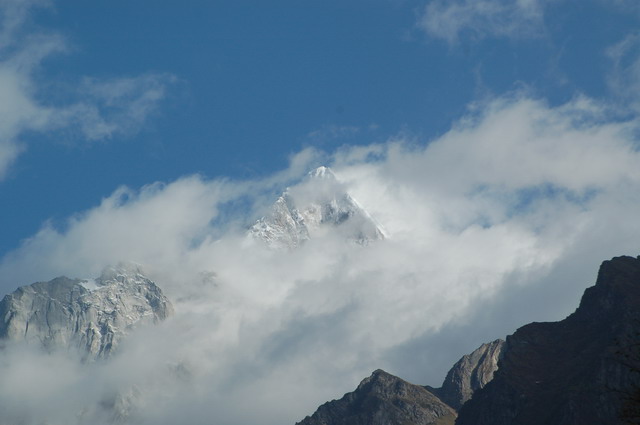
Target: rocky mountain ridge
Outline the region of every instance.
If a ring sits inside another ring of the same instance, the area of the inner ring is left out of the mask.
[[[59,277],[47,282],[40,282],[21,287],[0,301],[0,338],[40,345],[46,349],[61,349],[78,348],[89,358],[103,358],[109,356],[128,332],[138,326],[153,324],[165,319],[172,314],[174,308],[158,286],[144,275],[137,265],[120,264],[116,267],[107,267],[98,279],[74,279]]]
[[[388,388],[409,384],[394,376],[378,371],[361,383],[355,391],[323,405],[311,416],[304,419],[299,425],[340,425],[365,423],[372,425],[440,423],[445,407],[458,412],[455,425],[537,425],[541,424],[570,425],[596,424],[601,425],[640,424],[640,258],[625,256],[602,262],[595,286],[587,288],[576,312],[560,322],[532,323],[522,327],[504,341],[498,340],[485,344],[470,354],[462,357],[449,372],[441,388],[411,386],[413,397],[400,397],[393,391],[381,391],[367,384],[383,376]],[[419,420],[411,413],[422,412]]]
[[[506,339],[507,349],[493,380],[461,408],[458,425],[522,425],[546,423],[561,425],[586,424],[613,425],[632,419],[629,423],[638,423],[640,417],[624,418],[624,413],[632,395],[640,388],[640,356],[637,350],[640,331],[640,257],[618,257],[602,263],[595,286],[586,289],[576,312],[560,322],[532,323],[524,326]]]
[[[387,424],[410,425],[453,425],[457,414],[454,409],[444,403],[436,396],[424,387],[412,384],[381,370],[375,370],[372,375],[361,382],[355,391],[345,394],[341,399],[325,403],[311,416],[307,417],[296,425],[383,425]]]
[[[452,367],[440,388],[436,388],[411,384],[382,370],[377,370],[369,377],[363,380],[354,392],[345,394],[341,399],[328,402],[319,407],[315,413],[296,425],[350,425],[354,424],[379,425],[395,424],[436,425],[454,424],[460,406],[470,399],[474,392],[483,387],[492,379],[499,360],[504,352],[505,342],[501,339],[490,343],[484,344],[469,354],[464,356]]]

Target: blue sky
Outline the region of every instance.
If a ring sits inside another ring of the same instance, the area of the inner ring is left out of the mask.
[[[7,294],[18,286],[59,276],[97,277],[105,266],[123,261],[139,262],[173,302],[177,314],[163,327],[129,340],[114,364],[76,365],[64,355],[10,352],[0,366],[0,417],[24,408],[35,421],[68,424],[86,402],[100,407],[102,389],[116,393],[142,387],[139,423],[180,423],[209,423],[212,415],[227,424],[294,424],[321,404],[352,389],[378,367],[416,383],[438,386],[451,364],[486,341],[502,338],[527,322],[558,320],[574,311],[584,290],[594,282],[599,263],[618,254],[638,255],[640,233],[640,7],[635,0],[523,0],[223,1],[86,1],[0,0],[0,293]],[[358,249],[330,232],[291,252],[276,252],[246,241],[246,227],[266,213],[284,188],[314,191],[299,181],[320,164],[330,166],[346,189],[384,228],[388,239]],[[194,372],[188,381],[172,381],[172,373],[156,373],[177,363]],[[50,403],[64,387],[64,407]],[[63,373],[47,369],[54,358]]]
[[[607,83],[615,67],[606,50],[633,33],[639,23],[632,3],[556,1],[552,2],[497,2],[493,24],[485,21],[455,29],[453,40],[448,32],[428,29],[429,4],[437,13],[448,6],[440,2],[378,0],[373,2],[276,1],[155,2],[152,8],[147,2],[53,2],[40,7],[36,1],[29,9],[12,47],[3,51],[5,59],[21,47],[18,37],[39,33],[58,38],[65,52],[48,52],[32,70],[30,94],[40,105],[62,106],[87,95],[76,91],[77,85],[88,79],[99,81],[158,76],[163,93],[144,117],[124,131],[90,140],[73,123],[52,131],[23,131],[15,137],[24,150],[9,167],[0,185],[2,223],[12,223],[2,229],[0,252],[8,252],[50,219],[59,224],[69,215],[93,206],[121,184],[137,187],[156,181],[169,181],[186,174],[199,173],[209,177],[255,178],[285,167],[289,155],[311,145],[330,152],[340,145],[380,142],[399,134],[410,134],[419,143],[426,143],[448,130],[472,102],[523,88],[556,106],[579,94],[610,100],[614,95]],[[513,21],[515,28],[501,30],[501,19]],[[538,10],[532,13],[519,4],[533,3]],[[476,13],[467,2],[457,2],[470,10],[464,13]]]

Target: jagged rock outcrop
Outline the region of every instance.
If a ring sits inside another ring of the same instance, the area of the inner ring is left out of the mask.
[[[638,350],[640,331],[640,258],[618,257],[602,263],[595,286],[586,289],[577,311],[562,321],[549,323],[532,323],[519,329],[506,340],[506,350],[493,380],[477,392],[460,410],[458,425],[535,425],[541,424],[570,425],[596,424],[611,425],[624,423],[625,405],[639,387],[640,356]]]
[[[11,294],[6,295],[0,303],[0,338],[38,344],[48,349],[77,347],[84,351],[88,358],[108,357],[128,331],[136,326],[156,323],[168,317],[173,311],[172,305],[156,284],[143,275],[140,269],[134,265],[120,265],[105,269],[101,276],[94,280],[70,279],[66,277],[59,277],[48,282],[40,282],[19,288]]]
[[[445,402],[450,406],[457,410],[472,397],[473,393],[482,388],[493,379],[494,374],[498,367],[498,362],[504,353],[505,341],[499,339],[492,342],[484,344],[469,354],[462,357],[452,368],[448,373],[441,388],[435,389],[434,392]]]
[[[326,167],[320,167],[309,173],[303,184],[305,190],[297,191],[288,189],[276,201],[269,215],[258,220],[249,230],[249,235],[255,239],[263,241],[269,246],[276,249],[294,249],[313,237],[320,235],[333,228],[340,228],[339,233],[348,239],[365,245],[374,240],[384,239],[385,235],[381,228],[375,221],[344,189],[331,170]]]
[[[344,395],[341,399],[328,402],[319,407],[313,415],[304,419],[297,425],[432,425],[441,425],[454,424],[456,416],[455,410],[448,406],[424,387],[411,384],[381,370],[377,370],[369,377],[362,381],[355,391]]]

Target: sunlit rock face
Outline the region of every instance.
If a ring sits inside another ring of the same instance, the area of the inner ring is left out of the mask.
[[[454,408],[458,409],[471,398],[474,392],[482,388],[493,379],[494,374],[498,367],[498,362],[504,353],[505,341],[499,339],[492,342],[484,344],[469,354],[462,357],[452,368],[448,373],[441,388],[435,390],[442,400]]]
[[[362,381],[355,391],[344,395],[341,399],[328,402],[319,407],[315,413],[301,421],[296,425],[387,425],[391,424],[406,425],[453,425],[456,417],[456,412],[424,387],[411,384],[381,370],[377,370],[369,377]]]
[[[276,249],[295,249],[310,239],[332,232],[339,236],[363,245],[375,240],[385,239],[385,235],[379,224],[350,196],[331,170],[326,167],[319,167],[308,174],[305,180],[293,189],[287,189],[277,200],[273,206],[269,215],[261,218],[250,228],[249,233],[253,238],[264,242],[269,246]]]
[[[157,323],[173,313],[172,305],[156,284],[142,274],[141,270],[136,265],[120,265],[105,269],[100,277],[94,280],[70,279],[66,277],[59,277],[47,282],[40,282],[25,286],[4,297],[0,304],[0,338],[37,344],[47,349],[79,348],[87,358],[108,357],[127,333],[135,327]]]

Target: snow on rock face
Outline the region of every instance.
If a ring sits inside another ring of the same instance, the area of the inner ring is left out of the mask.
[[[296,248],[309,238],[309,234],[308,229],[304,222],[304,218],[294,206],[291,197],[286,192],[279,197],[272,208],[271,214],[267,217],[263,217],[252,226],[249,231],[254,238],[265,242],[270,246],[277,249],[286,248]]]
[[[347,239],[365,245],[372,241],[384,239],[385,235],[381,228],[369,214],[348,194],[343,186],[328,167],[319,167],[309,173],[302,183],[292,189],[288,189],[277,199],[269,215],[260,219],[250,228],[249,233],[255,239],[264,241],[271,247],[277,249],[294,249],[310,239],[333,229]]]
[[[0,303],[0,338],[23,341],[39,344],[48,349],[77,347],[85,351],[88,358],[100,358],[109,356],[127,332],[139,325],[155,324],[171,315],[173,311],[172,305],[156,284],[143,275],[138,266],[120,264],[119,266],[106,268],[100,277],[94,280],[70,279],[66,277],[59,277],[47,282],[40,282],[19,288],[11,294],[5,296]]]
[[[335,179],[335,175],[334,174],[330,168],[323,166],[321,166],[308,173],[308,176],[314,178],[320,178]]]

